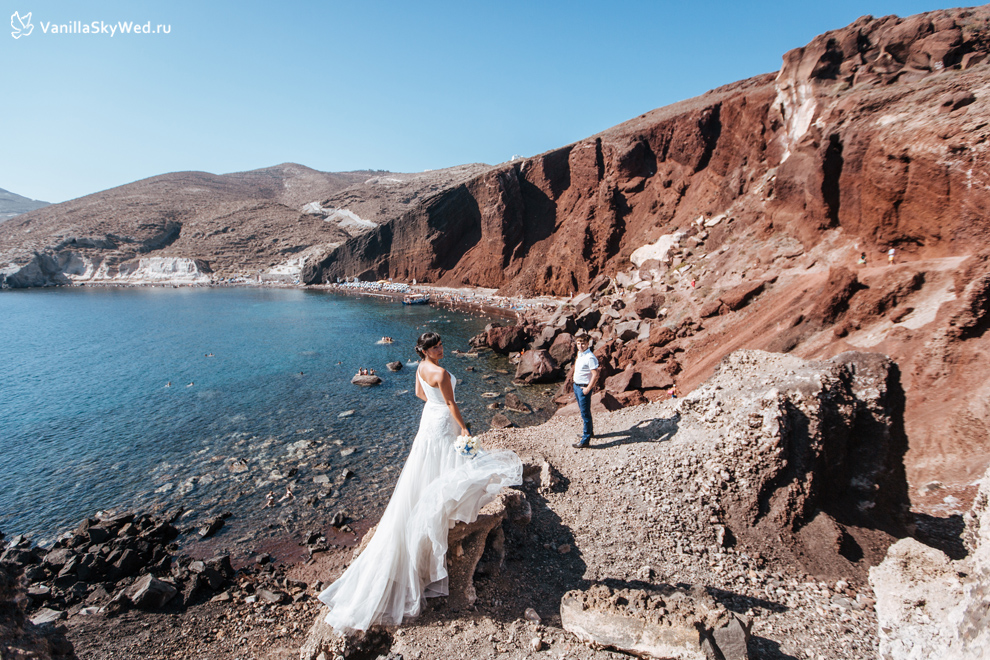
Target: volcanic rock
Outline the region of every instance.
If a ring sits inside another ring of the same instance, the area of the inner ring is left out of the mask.
[[[149,574],[140,578],[123,592],[124,596],[139,609],[156,609],[161,607],[174,597],[178,592],[174,585],[158,579]]]
[[[637,293],[634,299],[632,307],[634,313],[641,318],[656,318],[658,310],[662,308],[666,299],[664,295],[653,288],[648,288]]]
[[[522,326],[517,326],[499,327],[492,327],[486,334],[486,345],[495,351],[502,354],[521,351],[525,346],[527,339],[526,329]]]
[[[376,375],[368,375],[356,374],[351,380],[352,384],[364,387],[376,386],[382,383],[381,378]]]
[[[576,355],[576,345],[572,334],[565,332],[558,335],[555,339],[549,350],[550,356],[558,365],[565,365],[572,361]]]
[[[540,349],[526,351],[521,357],[514,378],[518,382],[528,384],[556,381],[561,373],[557,363],[550,352]]]
[[[493,428],[510,428],[516,426],[507,416],[502,413],[496,413],[491,420],[490,425]]]
[[[796,562],[812,574],[837,577],[862,573],[866,566],[878,564],[884,548],[897,536],[905,535],[908,498],[902,459],[907,446],[901,421],[904,401],[896,367],[887,357],[876,354],[846,353],[826,362],[807,362],[798,358],[753,351],[738,351],[722,361],[708,382],[680,401],[681,417],[688,413],[704,427],[720,429],[733,460],[722,463],[713,455],[706,490],[719,493],[720,520],[740,545]],[[792,542],[780,544],[781,530],[786,530]]]

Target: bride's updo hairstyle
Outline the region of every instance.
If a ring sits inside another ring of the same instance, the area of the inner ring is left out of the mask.
[[[439,344],[441,341],[440,335],[434,332],[425,332],[418,338],[415,350],[420,357],[426,359],[425,351]]]

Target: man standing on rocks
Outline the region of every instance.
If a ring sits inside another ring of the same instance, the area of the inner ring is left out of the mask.
[[[588,335],[580,335],[574,338],[578,353],[575,360],[573,378],[575,394],[583,422],[583,433],[581,439],[572,446],[579,449],[588,447],[593,436],[593,423],[591,411],[591,394],[597,381],[599,373],[599,362],[590,349]]]

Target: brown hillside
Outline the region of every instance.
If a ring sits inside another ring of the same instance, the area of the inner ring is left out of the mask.
[[[0,263],[25,264],[36,252],[52,255],[61,265],[82,258],[116,265],[140,255],[189,258],[204,261],[219,275],[252,274],[317,246],[336,245],[399,213],[420,199],[482,170],[485,166],[471,165],[417,174],[361,171],[327,174],[293,163],[253,171],[222,175],[199,172],[185,172],[162,175],[27,213],[5,223],[0,230]],[[349,208],[368,224],[343,223],[349,216],[334,217],[327,208]],[[356,199],[362,204],[347,203]]]

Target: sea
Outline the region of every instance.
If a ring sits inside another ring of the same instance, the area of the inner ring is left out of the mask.
[[[442,364],[458,378],[457,399],[474,432],[485,431],[494,413],[489,407],[514,390],[536,413],[505,413],[518,425],[530,425],[547,418],[552,409],[550,388],[514,388],[509,360],[488,352],[472,355],[468,341],[494,319],[428,305],[408,306],[387,300],[300,289],[256,288],[70,288],[6,291],[0,294],[0,530],[8,536],[24,533],[43,546],[95,513],[126,510],[156,512],[176,518],[179,528],[191,530],[212,516],[227,515],[236,534],[249,539],[251,530],[317,527],[334,511],[344,509],[352,519],[375,514],[387,500],[418,427],[423,403],[415,396],[416,338],[428,330],[442,334],[446,355]],[[349,382],[360,367],[374,369],[384,382],[376,387],[359,387]],[[395,360],[404,366],[393,374],[385,365]]]

